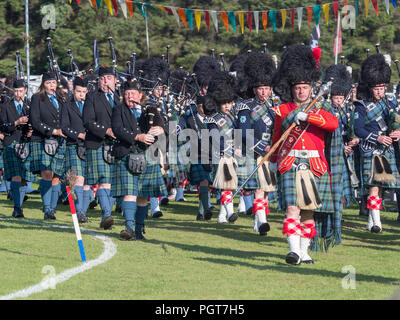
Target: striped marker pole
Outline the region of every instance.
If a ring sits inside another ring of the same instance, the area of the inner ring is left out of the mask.
[[[74,201],[72,197],[71,191],[69,186],[65,186],[68,194],[68,199],[72,216],[75,232],[78,243],[79,248],[82,261],[82,262],[86,262],[86,258],[82,240],[80,229],[77,217],[76,212]]]

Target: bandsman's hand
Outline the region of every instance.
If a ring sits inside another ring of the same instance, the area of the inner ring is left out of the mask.
[[[392,143],[392,138],[387,136],[378,136],[377,141],[381,144],[385,145],[386,146],[390,146]]]
[[[111,128],[108,128],[106,132],[106,136],[107,135],[113,138],[113,139],[117,139],[116,138]]]
[[[389,137],[393,139],[393,140],[397,142],[398,140],[399,142],[400,136],[400,130],[397,130],[393,131],[393,132],[389,134]]]
[[[350,155],[354,153],[354,152],[351,146],[344,146],[345,150],[345,154],[348,155]]]
[[[359,144],[360,140],[359,138],[353,138],[348,144],[348,146],[353,147]]]
[[[137,141],[139,141],[147,145],[151,145],[155,140],[154,136],[153,136],[149,134],[144,134],[144,133],[136,136],[135,139]]]
[[[23,116],[19,118],[15,121],[14,125],[15,123],[15,126],[26,124],[27,124],[29,120],[27,116]]]

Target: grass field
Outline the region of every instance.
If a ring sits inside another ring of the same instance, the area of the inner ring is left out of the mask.
[[[282,233],[283,214],[272,209],[269,218],[271,230],[265,238],[254,234],[252,217],[241,215],[235,224],[216,224],[217,211],[211,221],[196,222],[197,196],[187,195],[188,203],[178,203],[171,201],[169,205],[163,208],[164,216],[156,220],[150,218],[146,220],[146,241],[119,241],[119,233],[123,228],[123,219],[120,214],[113,213],[116,222],[112,231],[99,230],[100,208],[88,211],[90,222],[81,227],[108,236],[116,246],[116,254],[109,260],[39,293],[30,294],[26,299],[114,299],[189,300],[238,299],[242,300],[277,299],[390,299],[400,284],[399,256],[400,252],[400,224],[396,221],[397,213],[383,212],[382,219],[384,230],[383,234],[371,234],[365,230],[366,218],[358,216],[358,210],[347,209],[344,214],[343,243],[325,253],[312,253],[315,265],[289,266],[284,260],[289,248]],[[65,270],[82,265],[73,228],[61,229],[50,224],[73,226],[69,207],[58,205],[57,220],[44,225],[40,196],[31,194],[24,204],[25,219],[18,220],[11,218],[13,206],[4,193],[0,195],[0,267],[2,271],[0,286],[0,297],[34,285],[42,281],[48,274],[48,265],[57,275]],[[83,232],[83,241],[88,261],[97,258],[104,250],[104,244],[92,235]],[[347,289],[341,284],[346,283],[349,270],[355,271],[355,289]]]

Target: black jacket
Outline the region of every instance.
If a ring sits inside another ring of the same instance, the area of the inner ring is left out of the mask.
[[[6,147],[11,144],[15,141],[20,142],[22,136],[26,137],[29,130],[28,125],[21,125],[15,126],[15,121],[24,115],[29,116],[29,106],[23,101],[23,108],[22,113],[20,116],[14,103],[14,99],[10,99],[12,100],[1,105],[0,120],[1,124],[0,131],[6,135],[3,142]]]
[[[137,135],[141,133],[139,126],[135,117],[128,106],[125,104],[118,106],[114,108],[112,116],[112,129],[117,139],[116,143],[114,145],[114,156],[119,159],[126,155],[131,151],[136,151],[140,152],[145,149],[143,144],[134,140]]]
[[[111,128],[111,120],[113,109],[107,99],[104,92],[99,89],[99,90],[87,95],[85,103],[83,109],[83,124],[87,131],[85,142],[86,148],[91,149],[98,149],[103,143],[106,138],[106,133],[107,129]],[[119,103],[119,98],[116,92],[114,95],[114,109]]]
[[[52,133],[54,129],[61,129],[61,115],[63,104],[59,99],[58,102],[60,108],[56,109],[46,94],[43,101],[40,100],[39,94],[34,94],[31,99],[30,116],[30,122],[33,128],[33,132],[31,137],[31,141],[42,141],[46,138],[52,137]]]
[[[81,133],[85,133],[86,130],[83,124],[83,116],[80,111],[74,99],[72,99],[66,103],[63,108],[62,113],[61,122],[61,126],[63,134],[67,136],[67,145],[74,145],[81,141],[77,136]]]

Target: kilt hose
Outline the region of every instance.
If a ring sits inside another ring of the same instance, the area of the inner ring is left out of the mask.
[[[128,169],[128,154],[121,159],[117,159],[115,163],[114,173],[112,179],[111,192],[111,196],[115,197],[119,197],[127,195],[131,195],[148,198],[151,197],[158,197],[167,196],[167,190],[161,170],[159,162],[149,161],[143,173],[139,174],[132,174]]]
[[[370,182],[372,171],[372,156],[373,158],[372,151],[368,153],[361,153],[361,169],[364,189],[369,187],[376,186],[389,189],[395,189],[400,188],[400,177],[399,172],[397,168],[395,156],[394,154],[387,152],[383,154],[389,162],[392,173],[395,180],[393,183],[387,182],[375,182],[377,181]],[[368,194],[368,190],[364,190],[364,194]]]
[[[74,174],[78,176],[85,176],[86,161],[79,158],[78,154],[77,153],[77,145],[67,145],[66,148],[66,155],[65,159],[66,161],[65,168],[65,172],[68,172],[69,170],[73,171]]]
[[[92,185],[106,183],[112,184],[112,177],[114,169],[114,164],[109,164],[104,160],[103,155],[103,145],[97,149],[86,149],[86,157],[85,180],[85,184]]]
[[[65,172],[65,152],[66,144],[64,139],[63,144],[59,144],[57,151],[57,153],[53,156],[48,155],[44,150],[44,142],[31,141],[29,146],[30,152],[28,158],[30,162],[30,171],[34,174],[40,174],[40,171],[45,170],[49,170],[53,172],[59,176],[62,176]]]
[[[30,170],[30,162],[27,157],[25,160],[20,160],[15,153],[15,146],[16,142],[13,143],[5,147],[3,152],[4,164],[4,176],[6,180],[11,180],[12,177],[19,176],[26,181],[31,182],[36,182],[37,178]]]
[[[295,165],[302,163],[308,163],[308,159],[304,159],[296,158],[296,159],[291,169],[279,175],[279,190],[281,191],[280,200],[281,209],[286,210],[288,206],[297,206],[296,179],[296,170]],[[334,205],[331,191],[330,180],[329,175],[327,170],[320,178],[314,175],[315,180],[317,188],[322,204],[322,206],[318,209],[312,211],[316,212],[334,213]]]

